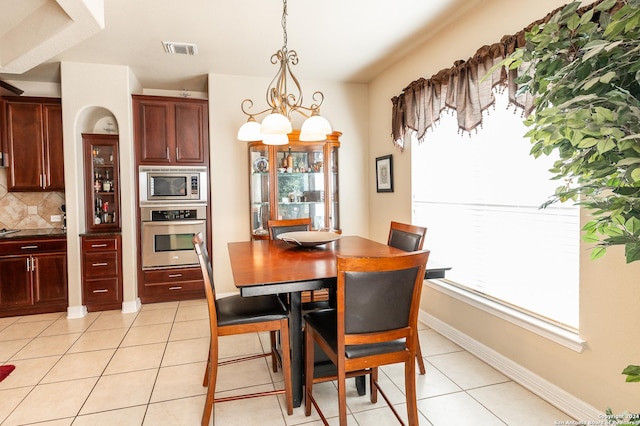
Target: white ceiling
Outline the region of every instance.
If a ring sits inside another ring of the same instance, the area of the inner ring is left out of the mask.
[[[32,81],[59,82],[59,61],[128,65],[144,87],[156,89],[206,91],[206,77],[207,73],[272,77],[278,69],[270,63],[270,56],[283,46],[282,16],[282,0],[0,0],[0,79],[12,81]],[[297,50],[300,63],[293,67],[296,76],[303,79],[366,83],[413,48],[481,0],[288,0],[287,33],[289,50]],[[171,55],[164,52],[162,41],[195,43],[199,51],[197,56]],[[71,19],[63,20],[49,12],[63,10]],[[8,51],[21,54],[20,60],[9,63]]]

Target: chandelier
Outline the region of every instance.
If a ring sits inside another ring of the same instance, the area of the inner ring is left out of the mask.
[[[324,94],[319,91],[314,92],[312,98],[315,103],[308,107],[302,105],[303,98],[300,83],[289,67],[298,63],[298,56],[295,50],[287,50],[287,43],[286,19],[287,15],[287,0],[283,0],[283,6],[282,23],[284,43],[281,49],[271,56],[271,64],[280,64],[279,70],[267,88],[266,96],[267,108],[259,112],[248,112],[253,106],[253,100],[244,98],[241,105],[242,112],[249,117],[247,122],[242,125],[238,132],[238,139],[242,141],[253,141],[262,140],[264,144],[279,145],[289,144],[287,134],[292,132],[291,118],[294,111],[305,118],[299,134],[299,141],[312,141],[325,140],[328,134],[332,133],[331,125],[324,117],[320,116],[320,107],[324,100]],[[254,117],[270,112],[259,124]],[[295,92],[289,93],[288,84],[290,80],[293,84]]]

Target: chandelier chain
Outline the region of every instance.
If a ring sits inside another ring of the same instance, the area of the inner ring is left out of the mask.
[[[287,9],[287,0],[283,0],[283,11],[282,18],[281,23],[282,21],[283,35],[283,46],[282,48],[283,52],[287,52],[287,29],[286,31],[287,17],[288,12]]]

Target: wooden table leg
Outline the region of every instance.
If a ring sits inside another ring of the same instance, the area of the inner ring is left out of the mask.
[[[303,393],[303,363],[304,355],[302,351],[303,343],[302,321],[301,302],[301,292],[292,292],[289,296],[289,302],[290,316],[289,320],[290,334],[291,358],[292,380],[293,406],[298,407],[301,405]]]

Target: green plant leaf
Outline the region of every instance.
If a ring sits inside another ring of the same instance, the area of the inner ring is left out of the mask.
[[[598,139],[594,138],[583,138],[577,145],[578,148],[589,148],[595,146],[599,142]]]
[[[600,258],[604,256],[606,253],[606,247],[595,247],[591,252],[590,258],[591,260],[595,260]]]
[[[637,242],[633,242],[625,244],[625,250],[626,262],[629,263],[640,260],[640,242],[636,241]]]
[[[627,231],[635,235],[639,235],[640,233],[640,219],[634,215],[625,222],[625,227]]]

